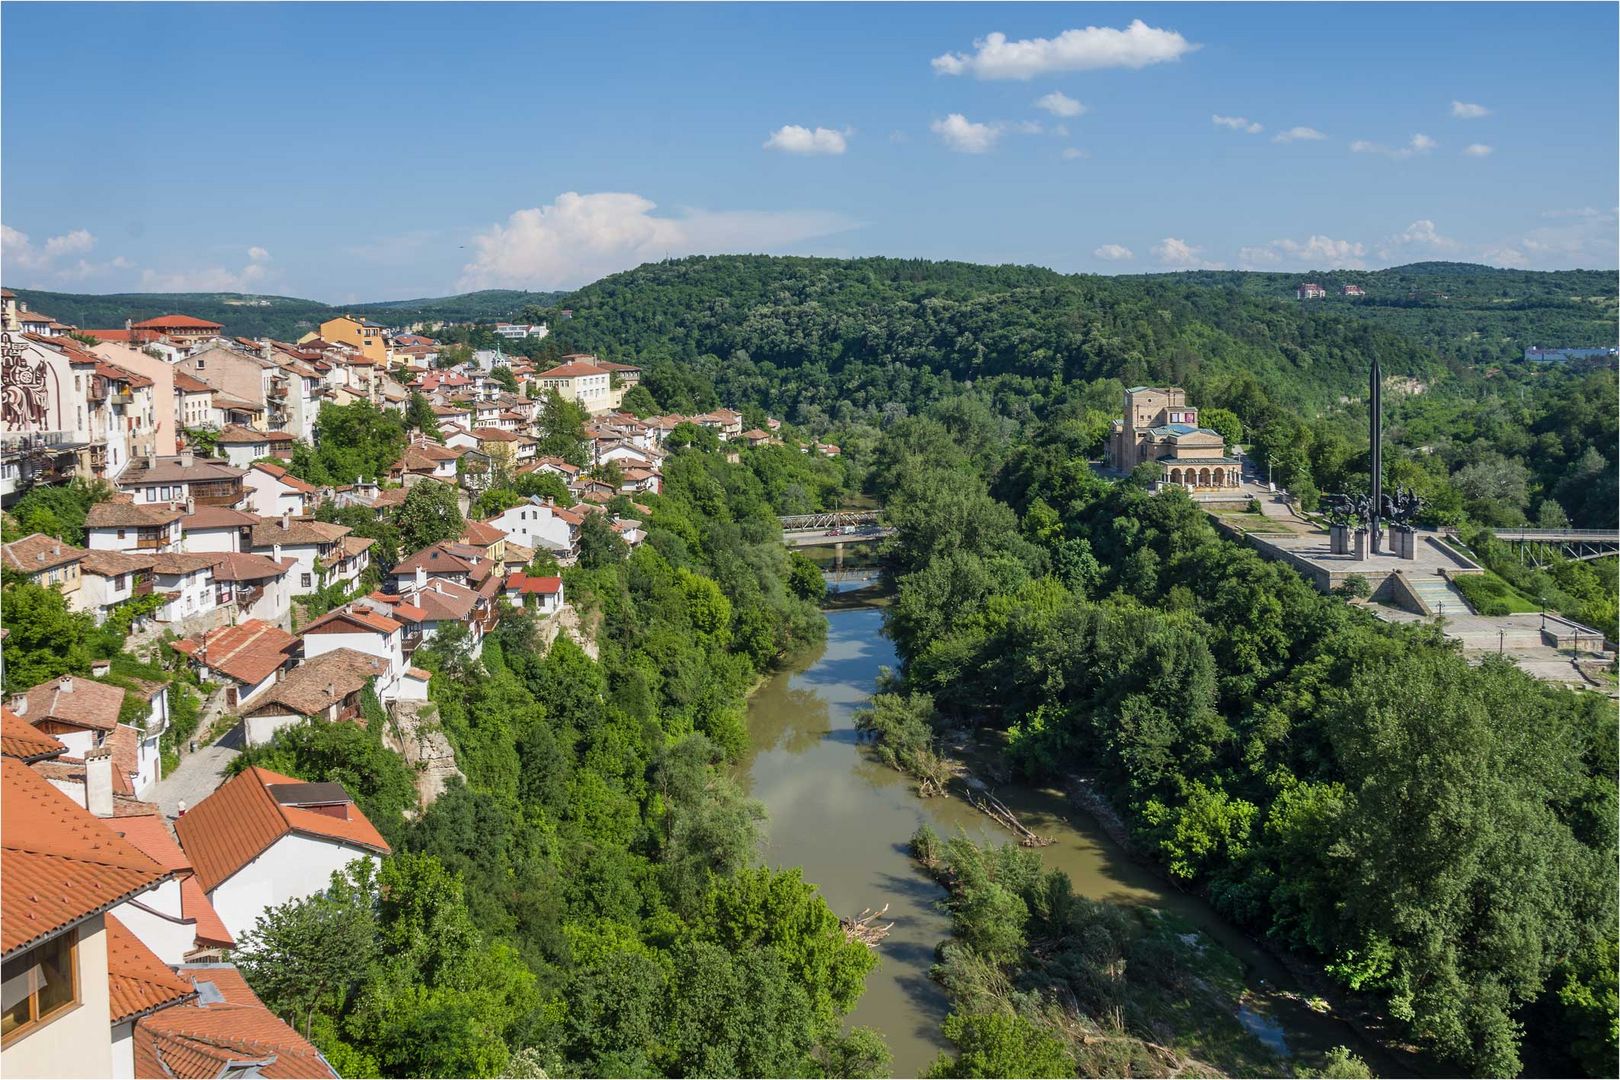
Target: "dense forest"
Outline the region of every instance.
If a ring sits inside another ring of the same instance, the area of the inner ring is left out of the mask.
[[[30,309],[43,312],[67,323],[84,328],[122,328],[126,319],[136,321],[177,312],[222,323],[227,335],[294,340],[317,329],[321,321],[347,313],[396,327],[422,321],[494,321],[511,319],[527,306],[554,304],[559,294],[513,290],[487,290],[446,297],[339,305],[291,297],[226,293],[181,293],[73,294],[22,288],[13,290]]]
[[[1612,701],[1549,687],[1494,657],[1472,665],[1432,627],[1386,625],[1216,533],[1204,514],[1178,490],[1154,495],[1137,479],[1111,484],[1093,476],[1068,418],[1056,415],[1010,442],[986,402],[966,398],[888,429],[872,483],[897,531],[885,556],[897,593],[886,624],[904,663],[903,680],[875,702],[901,765],[929,769],[946,730],[978,732],[1024,777],[1061,785],[1089,779],[1123,815],[1144,851],[1240,925],[1317,964],[1349,991],[1373,996],[1407,1035],[1450,1067],[1475,1075],[1514,1075],[1530,1053],[1541,1068],[1611,1075],[1616,1053],[1616,732]],[[1001,997],[956,996],[955,1029],[992,1017],[1027,1050],[1056,1043],[1071,1057],[1082,1051],[1049,1003],[1092,1000],[1096,990],[1051,958],[1086,941],[1080,924],[1019,946],[991,957]],[[1011,892],[1026,899],[1011,910],[1018,919],[1040,915],[1027,873]]]

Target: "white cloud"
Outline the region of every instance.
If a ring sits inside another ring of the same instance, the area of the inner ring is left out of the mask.
[[[1366,249],[1363,243],[1334,239],[1324,235],[1314,234],[1303,241],[1288,239],[1274,240],[1264,245],[1244,247],[1239,252],[1239,262],[1247,268],[1284,265],[1295,266],[1304,269],[1363,268]]]
[[[766,149],[801,155],[841,155],[847,150],[846,132],[820,127],[812,129],[797,125],[786,125],[774,131],[763,145]]]
[[[1154,64],[1173,61],[1198,48],[1177,32],[1150,27],[1136,19],[1124,30],[1100,27],[1066,30],[1053,39],[1039,38],[1011,41],[998,31],[974,42],[974,53],[948,53],[932,59],[935,72],[948,75],[972,74],[980,79],[1029,79],[1050,73],[1115,68],[1139,69]]]
[[[1404,146],[1397,148],[1365,140],[1356,140],[1349,145],[1352,152],[1378,154],[1397,159],[1404,159],[1433,150],[1439,145],[1437,141],[1422,133],[1416,133]]]
[[[1250,134],[1257,134],[1263,131],[1263,125],[1257,122],[1251,122],[1247,118],[1238,116],[1225,116],[1215,113],[1211,118],[1215,125],[1225,127]]]
[[[1413,222],[1403,231],[1387,238],[1381,242],[1378,253],[1381,258],[1389,260],[1403,260],[1443,253],[1458,253],[1463,246],[1456,241],[1439,233],[1436,223],[1430,219],[1420,219]]]
[[[270,253],[262,247],[254,245],[246,250],[248,261],[238,272],[219,266],[188,271],[162,272],[148,268],[142,270],[140,278],[142,287],[150,291],[165,292],[253,292],[254,287],[263,283],[269,271]]]
[[[1069,161],[1083,159],[1089,157],[1089,153],[1081,148],[1071,147],[1067,147],[1062,151],[1060,156],[1062,160]]]
[[[48,238],[42,246],[35,246],[27,234],[9,226],[0,225],[0,255],[8,266],[13,269],[42,271],[52,269],[57,260],[65,256],[85,254],[94,248],[96,241],[92,233],[82,228]]]
[[[1078,117],[1087,111],[1087,107],[1080,102],[1071,98],[1059,91],[1054,91],[1034,101],[1035,107],[1042,109],[1058,117],[1069,118]]]
[[[1134,253],[1127,247],[1117,244],[1106,244],[1094,249],[1093,256],[1110,262],[1127,261],[1134,258]]]
[[[1482,105],[1474,103],[1467,103],[1457,100],[1452,100],[1451,115],[1456,118],[1471,119],[1477,119],[1491,115],[1491,110]]]
[[[1203,265],[1201,256],[1203,249],[1189,244],[1181,239],[1167,237],[1151,249],[1155,257],[1162,263],[1166,265],[1190,268]]]
[[[954,113],[942,120],[935,120],[931,125],[931,130],[943,140],[949,148],[958,152],[975,154],[984,153],[992,149],[999,137],[1001,131],[994,125],[969,121],[961,113]]]
[[[520,210],[472,240],[477,255],[464,268],[459,288],[468,289],[508,286],[544,289],[572,287],[656,259],[702,253],[768,251],[857,227],[859,223],[842,214],[825,211],[719,211],[685,210],[678,216],[655,215],[656,204],[636,193],[566,193],[544,206]]]
[[[1033,135],[1042,134],[1045,129],[1040,122],[1031,120],[1024,120],[1013,125],[1013,130],[1020,134]]]
[[[1289,143],[1295,141],[1313,141],[1326,139],[1326,135],[1318,130],[1307,126],[1295,126],[1274,136],[1272,141],[1276,143]]]
[[[1489,156],[1493,151],[1493,147],[1487,144],[1475,143],[1467,146],[1462,152],[1466,155],[1476,157],[1482,157]]]

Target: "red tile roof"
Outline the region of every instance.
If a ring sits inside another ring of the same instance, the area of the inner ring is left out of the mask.
[[[252,526],[258,524],[260,519],[255,515],[223,506],[199,506],[182,519],[183,530],[189,531],[204,529]]]
[[[175,371],[173,375],[175,390],[184,393],[213,393],[215,388],[183,371]]]
[[[540,373],[537,378],[544,379],[569,379],[582,376],[609,374],[609,370],[594,363],[582,360],[578,360],[557,366]]]
[[[8,707],[0,706],[0,716],[3,720],[3,725],[0,729],[0,754],[26,763],[56,757],[66,752],[67,747],[53,736],[40,731],[17,715]]]
[[[109,1020],[115,1024],[185,1001],[196,994],[191,983],[177,976],[115,916],[106,917]]]
[[[289,557],[279,561],[267,556],[248,553],[219,553],[213,568],[213,577],[216,582],[256,581],[279,577],[298,565],[297,560]]]
[[[229,948],[235,946],[235,940],[204,892],[200,883],[193,873],[181,879],[181,902],[182,918],[194,923],[197,948],[220,947]]]
[[[136,1021],[134,1045],[135,1075],[140,1078],[206,1080],[254,1067],[253,1074],[275,1080],[301,1080],[315,1078],[335,1080],[336,1074],[317,1049],[262,1004],[233,965],[179,965],[177,975],[195,988],[198,995],[193,1002],[168,1008]]]
[[[286,663],[298,639],[280,628],[256,619],[249,619],[235,626],[175,642],[172,647],[201,664],[249,686],[255,685]]]
[[[88,510],[85,523],[88,528],[162,526],[181,520],[185,515],[184,509],[170,503],[155,503],[135,504],[132,500],[116,498],[94,504]]]
[[[254,463],[251,468],[265,473],[275,478],[292,490],[307,494],[318,491],[314,486],[289,473],[286,468],[266,463]]]
[[[305,635],[314,632],[338,633],[349,632],[342,624],[387,635],[401,629],[402,624],[382,614],[361,607],[339,608],[307,625],[301,633]]]
[[[5,956],[103,911],[168,879],[172,874],[119,836],[28,766],[13,758],[0,759],[0,823],[0,948]]]
[[[176,832],[204,890],[210,892],[286,835],[296,834],[337,842],[384,854],[391,851],[387,843],[356,806],[347,806],[348,818],[339,818],[308,809],[281,805],[268,789],[270,785],[303,784],[301,780],[251,766],[214,791],[175,823]]]
[[[363,688],[374,678],[386,674],[388,665],[381,657],[349,648],[339,648],[306,660],[248,706],[244,715],[278,715],[290,711],[302,716],[317,716]]]
[[[35,574],[82,560],[87,551],[41,533],[33,533],[3,547],[3,561],[6,566],[24,573]]]
[[[27,722],[36,726],[46,719],[77,727],[111,732],[115,727],[126,692],[121,688],[100,683],[81,676],[64,675],[29,689],[13,700],[13,709]]]
[[[137,329],[149,329],[164,330],[174,328],[205,329],[223,329],[222,324],[181,314],[170,314],[134,323],[133,327]]]
[[[525,594],[550,595],[560,592],[563,580],[557,576],[543,576],[531,577],[520,572],[511,574],[506,580],[505,586],[509,590],[515,590]]]

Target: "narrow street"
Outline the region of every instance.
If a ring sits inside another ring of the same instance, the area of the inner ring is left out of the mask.
[[[217,742],[185,756],[174,772],[158,782],[146,796],[146,801],[156,803],[165,817],[173,818],[178,814],[182,801],[188,809],[196,806],[222,783],[229,763],[240,754],[241,726],[237,725]]]

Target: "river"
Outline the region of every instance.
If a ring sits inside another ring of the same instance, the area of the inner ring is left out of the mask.
[[[829,611],[827,641],[774,675],[754,694],[749,709],[750,754],[742,764],[744,782],[770,816],[762,858],[771,866],[800,866],[838,914],[851,915],[886,904],[895,929],[878,947],[880,960],[849,1023],[880,1030],[892,1051],[894,1076],[918,1076],[944,1047],[939,1030],[949,1002],[928,975],[937,945],[950,935],[950,918],[937,907],[944,891],[917,869],[907,853],[909,836],[925,822],[943,837],[962,832],[1001,843],[1010,836],[959,799],[920,799],[907,777],[876,762],[857,741],[852,715],[872,695],[880,668],[897,664],[893,648],[882,634],[882,611],[871,606]],[[1242,1019],[1262,1040],[1283,1053],[1317,1052],[1347,1044],[1378,1067],[1379,1063],[1347,1025],[1303,1006],[1285,969],[1195,897],[1178,892],[1120,850],[1094,821],[1057,793],[1003,785],[996,793],[1038,832],[1055,840],[1040,851],[1047,866],[1067,871],[1078,894],[1096,899],[1145,903],[1179,914],[1242,960],[1250,990]],[[847,571],[833,587],[845,591],[863,583]]]

